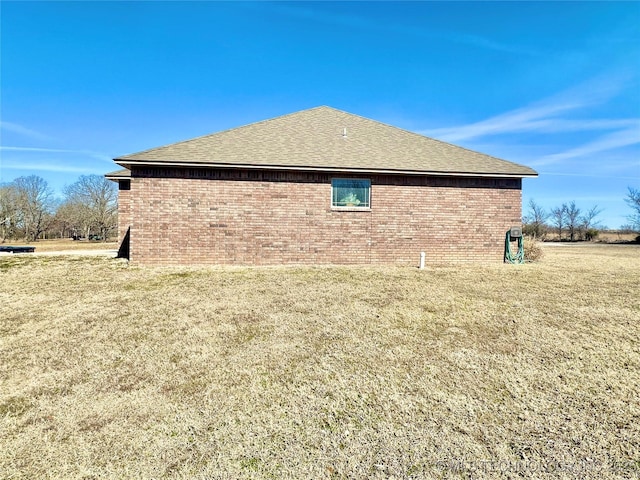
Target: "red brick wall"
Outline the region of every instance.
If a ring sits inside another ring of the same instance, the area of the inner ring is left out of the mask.
[[[371,209],[356,211],[331,210],[331,176],[326,174],[237,171],[146,170],[134,169],[131,187],[131,261],[137,264],[379,264],[418,265],[421,250],[425,252],[427,263],[482,261],[502,262],[505,231],[511,226],[521,224],[521,181],[517,179],[486,179],[434,177],[362,176],[357,178],[371,178]]]

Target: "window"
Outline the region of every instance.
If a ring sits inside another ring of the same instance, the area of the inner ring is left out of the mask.
[[[367,179],[332,179],[332,207],[365,208],[370,208],[370,195],[371,181]]]

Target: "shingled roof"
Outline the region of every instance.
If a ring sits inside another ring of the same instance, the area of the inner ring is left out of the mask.
[[[130,170],[125,168],[126,169],[122,169],[104,174],[107,179],[116,181],[118,180],[131,178],[131,174]]]
[[[538,174],[531,168],[453,145],[359,116],[325,106],[321,106],[232,129],[116,158],[115,162],[126,168],[137,165],[278,169],[371,173],[394,173],[431,175],[532,177]]]

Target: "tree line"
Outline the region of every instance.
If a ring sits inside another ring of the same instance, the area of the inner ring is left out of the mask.
[[[8,183],[0,184],[0,244],[9,239],[23,239],[30,242],[43,238],[79,238],[107,240],[117,230],[117,187],[114,183],[99,175],[80,176],[76,182],[65,187],[63,198],[57,198],[48,183],[42,178],[36,175],[19,177]]]
[[[63,199],[56,198],[53,191],[44,179],[36,175],[18,177],[10,183],[0,184],[0,244],[9,239],[24,239],[28,241],[36,241],[41,238],[81,238],[106,240],[117,231],[117,189],[116,184],[99,175],[80,176],[76,182],[65,187]],[[597,237],[600,226],[597,217],[602,211],[596,204],[587,210],[577,207],[575,200],[547,210],[531,199],[528,205],[528,213],[523,218],[524,234],[543,240],[549,233],[557,234],[558,239],[579,240],[590,240]],[[628,216],[630,223],[621,229],[640,232],[640,189],[629,188],[625,201],[631,208],[633,213]]]
[[[532,199],[528,203],[528,213],[523,218],[523,233],[534,238],[545,239],[549,233],[556,235],[560,241],[564,239],[571,241],[582,240],[592,240],[599,235],[600,224],[597,218],[602,211],[596,204],[587,210],[582,209],[573,201],[546,210]],[[631,208],[633,213],[628,216],[629,224],[621,226],[621,230],[636,231],[640,232],[640,189],[629,188],[625,201]]]

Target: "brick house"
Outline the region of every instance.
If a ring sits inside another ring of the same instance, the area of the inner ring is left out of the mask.
[[[502,262],[505,231],[521,222],[521,178],[538,176],[530,168],[456,146],[352,114],[323,106],[114,159],[124,169],[106,175],[119,184],[119,236],[122,241],[127,233],[128,257],[137,264],[379,264],[418,265],[420,252],[425,252],[427,263],[482,261]]]

